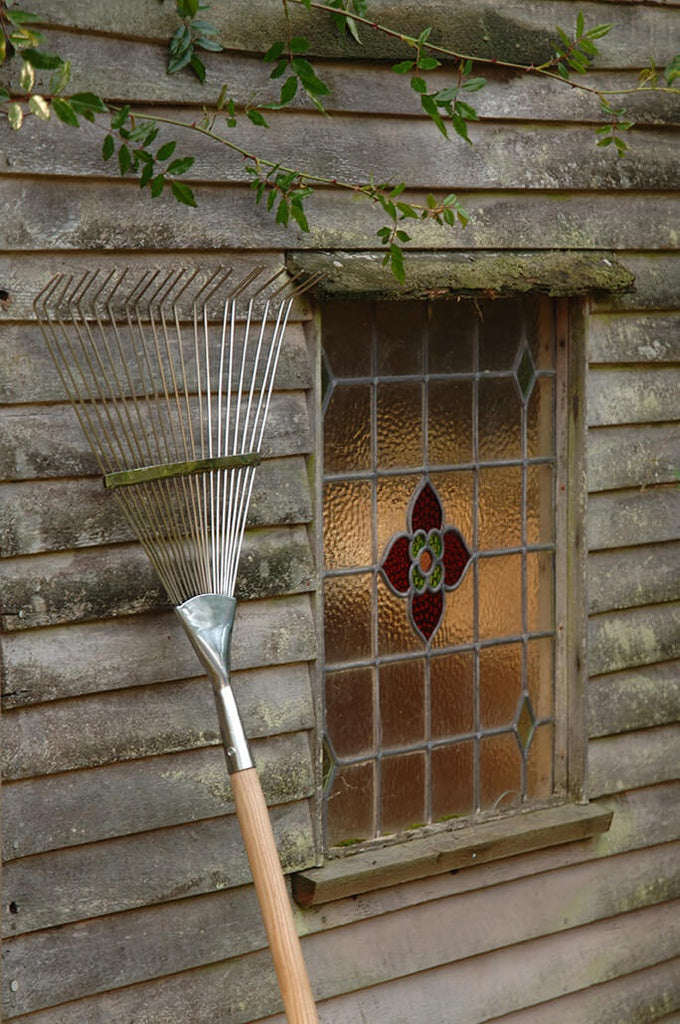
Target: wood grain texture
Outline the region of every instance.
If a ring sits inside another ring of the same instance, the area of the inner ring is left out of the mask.
[[[591,738],[636,730],[680,721],[680,662],[676,660],[627,671],[595,677],[589,681],[587,694],[588,708],[588,730]]]
[[[588,666],[590,675],[598,675],[674,659],[680,657],[680,602],[607,613],[591,617],[589,624]]]
[[[588,488],[590,493],[618,489],[648,487],[655,484],[674,483],[677,468],[680,464],[680,425],[676,422],[597,428],[590,428],[588,436],[587,465],[588,469]]]
[[[647,786],[655,782],[675,780],[678,776],[678,752],[680,740],[680,723],[590,740],[589,745],[588,789],[590,797],[595,798],[607,794]]]
[[[589,323],[588,340],[588,357],[591,364],[602,363],[661,363],[676,362],[680,360],[680,313],[666,313],[665,314],[645,315],[599,314],[592,317]]]
[[[630,489],[613,492],[592,494],[589,499],[587,529],[588,546],[590,551],[676,541],[678,537],[678,524],[680,520],[680,493],[674,484],[661,484],[654,487]]]
[[[594,613],[672,601],[680,599],[680,541],[598,551],[588,555],[588,578],[589,612]],[[616,517],[617,531],[620,520]]]
[[[667,367],[661,370],[653,366],[638,366],[622,369],[591,369],[588,378],[588,426],[597,426],[624,423],[672,421],[678,417],[678,405],[677,398],[680,388],[680,367]]]

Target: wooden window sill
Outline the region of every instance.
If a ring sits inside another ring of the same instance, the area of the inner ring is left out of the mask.
[[[293,877],[293,895],[297,903],[303,907],[313,906],[430,876],[591,837],[606,832],[611,824],[612,812],[593,805],[566,804],[562,806],[524,812],[501,819],[413,839],[392,846],[377,847],[327,861],[322,867],[304,870]]]

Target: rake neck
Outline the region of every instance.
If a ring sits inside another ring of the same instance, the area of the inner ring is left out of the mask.
[[[235,598],[217,594],[205,594],[192,597],[175,609],[193,646],[210,677],[214,689],[218,715],[229,774],[253,767],[253,762],[230,681],[230,646],[236,603]]]

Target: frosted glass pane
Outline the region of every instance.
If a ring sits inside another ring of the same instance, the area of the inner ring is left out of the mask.
[[[431,639],[431,645],[434,649],[465,644],[471,642],[474,638],[474,566],[470,566],[460,584],[456,589],[445,593],[444,604],[444,610],[441,624],[438,630]]]
[[[527,757],[527,798],[532,799],[547,799],[552,793],[553,784],[552,777],[553,753],[553,727],[548,724],[536,727]]]
[[[432,818],[435,822],[458,816],[466,815],[474,812],[474,742],[468,741],[435,748],[432,752],[431,758],[432,782]]]
[[[553,626],[554,611],[553,580],[553,557],[551,552],[536,552],[527,554],[527,627],[530,633],[551,630]]]
[[[328,474],[370,469],[372,461],[370,432],[371,394],[369,386],[336,386],[332,393],[324,419],[324,470]]]
[[[324,560],[326,570],[355,567],[365,567],[373,564],[372,543],[372,484],[368,481],[326,482],[323,489],[324,517]]]
[[[378,654],[385,655],[422,651],[425,645],[423,640],[417,636],[408,616],[408,600],[394,594],[379,576],[378,581]]]
[[[372,342],[372,320],[370,303],[350,302],[335,302],[331,307],[323,307],[322,315],[323,337],[323,347],[334,377],[365,377],[372,376],[371,346]]]
[[[380,774],[381,784],[380,817],[380,830],[384,834],[416,826],[426,821],[426,810],[425,789],[426,767],[425,756],[422,752],[382,758]]]
[[[423,389],[420,383],[387,383],[377,385],[377,452],[378,468],[407,467],[414,467],[423,465],[422,411]]]
[[[474,676],[474,658],[472,652],[462,652],[458,654],[433,657],[430,664],[431,733],[434,739],[454,736],[472,732],[475,727]]]
[[[480,649],[479,660],[479,688],[481,727],[487,729],[509,725],[513,723],[522,692],[522,645],[518,643]]]
[[[359,574],[326,579],[324,586],[324,626],[326,663],[331,664],[365,659],[372,657],[372,631],[371,626],[372,574]]]
[[[513,365],[522,341],[522,300],[485,301],[482,312],[483,316],[480,328],[479,359],[479,367],[481,371],[496,370],[509,370]]]
[[[535,715],[538,720],[552,717],[553,711],[553,643],[551,637],[529,640],[527,647],[527,687]]]
[[[521,403],[514,379],[479,380],[479,411],[478,415],[479,433],[479,456],[481,460],[504,460],[520,458],[522,454],[521,421]]]
[[[380,376],[393,376],[421,374],[424,369],[424,358],[425,308],[422,302],[399,302],[397,303],[379,303],[376,308],[377,350],[377,371]]]
[[[522,472],[520,466],[512,467],[496,467],[479,470],[479,501],[478,510],[479,550],[499,549],[522,546]]]
[[[480,806],[482,810],[489,809],[499,810],[517,806],[520,802],[522,794],[522,760],[518,743],[513,733],[506,733],[480,739]]]
[[[335,845],[372,837],[374,832],[375,770],[374,762],[363,764],[336,768],[327,795],[327,834],[329,845]]]
[[[543,466],[539,465],[527,467],[527,543],[531,545],[551,543],[554,538],[553,487],[553,471],[550,465]]]
[[[447,465],[471,463],[473,457],[472,438],[472,400],[473,390],[471,382],[451,381],[430,381],[429,388],[428,430],[428,453],[430,465]]]
[[[344,758],[373,753],[375,748],[373,718],[374,669],[369,668],[360,668],[326,673],[325,702],[326,732],[337,758]]]
[[[410,476],[403,476],[399,475],[379,478],[376,484],[377,508],[377,553],[379,560],[382,560],[387,547],[396,534],[408,532],[407,517],[408,511],[413,495],[422,479],[422,474]]]
[[[379,674],[381,745],[383,749],[391,747],[412,745],[425,740],[425,664],[422,659],[385,664],[380,667]]]
[[[522,555],[508,555],[480,559],[478,563],[479,583],[479,630],[480,640],[522,634]]]
[[[479,315],[472,300],[445,300],[433,302],[430,307],[429,334],[429,372],[433,374],[471,372],[474,368],[474,346],[479,320]]]
[[[527,457],[534,458],[552,455],[554,447],[553,434],[553,392],[554,386],[552,378],[539,378],[536,382],[527,405]]]

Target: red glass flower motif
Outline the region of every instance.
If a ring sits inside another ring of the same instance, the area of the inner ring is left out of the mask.
[[[408,599],[410,622],[425,641],[429,641],[441,624],[444,610],[445,592],[454,589],[461,581],[471,557],[470,553],[459,531],[453,527],[443,528],[443,512],[438,493],[428,481],[424,481],[414,496],[407,518],[408,533],[397,534],[387,546],[381,566],[383,576],[394,593]]]

